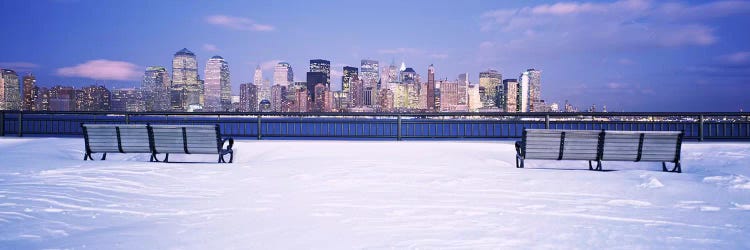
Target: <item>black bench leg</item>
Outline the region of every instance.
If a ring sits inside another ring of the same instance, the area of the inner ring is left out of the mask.
[[[675,166],[670,171],[666,166],[666,162],[662,162],[663,172],[672,172],[681,173],[681,164],[678,160],[676,163],[675,161]]]
[[[156,154],[157,153],[152,153],[150,158],[150,162],[160,162],[157,157]]]
[[[233,152],[231,151],[227,151],[229,152],[221,153],[220,153],[218,161],[218,163],[231,163],[233,162]],[[224,156],[228,154],[229,156],[230,157],[228,162],[225,160]]]
[[[675,166],[670,170],[667,169],[666,164],[665,162],[662,162],[663,166],[663,171],[666,172],[672,172],[681,173],[681,164],[678,160],[676,163],[675,161]]]
[[[84,161],[88,160],[89,159],[93,161],[93,159],[90,152],[86,152],[84,156]]]
[[[168,163],[168,159],[169,153],[167,153],[166,152],[165,157],[163,161],[164,163]]]
[[[517,155],[516,160],[516,167],[519,168],[524,168],[524,159],[519,155]]]
[[[106,157],[107,153],[103,153],[101,160],[106,160]]]
[[[681,164],[678,160],[675,164],[675,166],[672,171],[673,172],[679,173],[683,172],[681,170]]]
[[[595,168],[592,168],[592,163],[593,162],[589,161],[589,169],[591,170],[602,171],[602,166],[601,161],[597,160],[597,164]]]

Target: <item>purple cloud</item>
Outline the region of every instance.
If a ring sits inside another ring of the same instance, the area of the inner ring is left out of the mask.
[[[216,25],[223,26],[228,28],[237,30],[256,31],[271,31],[275,30],[275,27],[270,25],[264,24],[260,24],[251,19],[240,17],[235,17],[223,15],[214,15],[206,17],[206,22]]]
[[[705,46],[714,44],[719,40],[713,28],[701,23],[687,21],[706,19],[750,13],[750,2],[736,1],[723,1],[694,5],[688,5],[640,0],[623,0],[612,2],[568,2],[530,6],[512,9],[502,9],[485,12],[481,16],[482,23],[481,30],[497,37],[493,43],[484,43],[479,48],[499,50],[503,52],[526,50],[537,52],[541,49],[549,52],[578,50],[652,48],[661,47]]]
[[[738,52],[730,54],[719,56],[717,59],[721,62],[725,64],[732,65],[746,65],[750,64],[750,52],[748,51],[740,51],[742,52]]]
[[[137,65],[128,62],[120,61],[114,61],[102,59],[97,60],[92,60],[75,66],[60,68],[56,71],[57,75],[67,77],[76,77],[87,78],[97,80],[119,80],[123,81],[130,80],[136,80],[140,78],[143,73]]]
[[[27,62],[0,62],[0,68],[5,68],[17,70],[27,70],[34,69],[39,67],[39,65],[33,63]]]

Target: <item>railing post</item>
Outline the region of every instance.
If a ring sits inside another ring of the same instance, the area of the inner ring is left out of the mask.
[[[257,115],[257,139],[260,140],[262,139],[262,135],[261,122],[261,115]]]
[[[545,116],[545,129],[550,129],[550,115],[548,114],[546,115]]]
[[[129,124],[130,122],[130,115],[131,114],[127,113],[125,115],[125,124]]]
[[[698,133],[699,137],[699,141],[703,141],[704,139],[704,115],[700,115],[699,120],[699,129]]]
[[[5,136],[5,126],[4,128],[5,120],[5,112],[1,110],[0,111],[0,136]]]
[[[23,135],[23,114],[24,113],[20,112],[18,114],[18,137],[22,137]]]
[[[397,115],[397,141],[401,141],[402,139],[402,124],[401,115]]]

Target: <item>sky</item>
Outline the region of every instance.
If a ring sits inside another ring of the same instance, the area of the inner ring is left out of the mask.
[[[361,59],[379,60],[382,67],[394,62],[412,67],[425,78],[429,64],[434,64],[437,79],[455,80],[460,73],[469,73],[471,83],[478,83],[479,72],[495,68],[505,78],[516,78],[527,68],[542,70],[542,98],[549,103],[570,103],[584,110],[592,104],[607,106],[609,111],[729,111],[750,110],[750,22],[750,1],[659,1],[637,0],[605,1],[392,1],[388,0],[370,1],[170,1],[19,0],[0,2],[3,36],[0,40],[0,68],[15,69],[19,74],[34,73],[40,86],[101,84],[114,88],[139,86],[146,66],[157,65],[171,69],[172,54],[185,47],[196,53],[201,76],[207,59],[218,54],[229,62],[233,88],[252,80],[255,67],[261,65],[265,77],[271,80],[274,63],[285,61],[292,65],[296,80],[303,82],[311,59],[331,60],[333,90],[340,89],[342,66],[358,66]]]

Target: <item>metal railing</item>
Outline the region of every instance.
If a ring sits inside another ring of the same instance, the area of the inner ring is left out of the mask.
[[[270,138],[386,138],[398,140],[416,138],[520,138],[524,128],[649,131],[685,130],[686,139],[702,140],[706,139],[737,140],[750,140],[750,112],[621,112],[599,113],[327,113],[263,113],[217,112],[42,112],[0,111],[0,135],[72,136],[81,135],[80,123],[199,124],[219,124],[223,134],[237,137]]]

